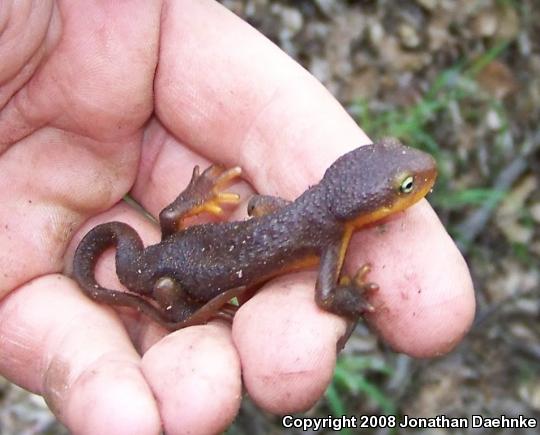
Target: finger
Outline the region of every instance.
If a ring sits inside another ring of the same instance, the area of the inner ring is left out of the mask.
[[[475,302],[472,281],[465,261],[433,211],[423,200],[398,217],[387,221],[381,226],[360,232],[353,238],[347,264],[350,271],[355,271],[362,265],[368,263],[372,268],[366,279],[379,284],[379,289],[368,297],[376,311],[365,316],[374,329],[396,350],[417,357],[430,357],[448,352],[453,349],[469,329],[474,318]],[[374,248],[365,249],[366,245]]]
[[[31,43],[30,49],[35,49],[34,56],[26,56],[23,60],[27,64],[20,66],[19,73],[8,78],[13,79],[0,97],[0,102],[6,94],[8,100],[2,110],[0,121],[0,146],[20,142],[44,126],[52,126],[75,135],[103,140],[108,143],[124,138],[143,125],[152,112],[152,84],[157,59],[160,11],[162,1],[135,0],[127,4],[112,2],[87,2],[82,15],[79,2],[40,2],[40,8],[36,8],[26,2],[21,2],[31,13],[6,8],[16,21],[23,21],[13,29],[19,33],[16,38],[8,31],[5,43],[0,45],[4,65],[3,51],[13,44],[20,51],[19,44]],[[28,20],[27,13],[34,19]],[[131,80],[125,80],[128,73]],[[95,36],[107,34],[103,38]]]
[[[345,331],[345,322],[331,314],[320,310],[313,302],[313,286],[316,276],[315,272],[302,272],[281,277],[268,285],[239,309],[233,322],[233,338],[241,358],[243,370],[243,379],[252,399],[262,408],[276,414],[300,412],[311,408],[324,392],[332,375],[336,359],[336,343]]]
[[[259,192],[295,196],[304,190],[307,182],[316,182],[329,163],[344,152],[369,141],[339,104],[319,82],[262,35],[216,2],[187,0],[180,2],[170,2],[167,7],[167,18],[162,25],[161,55],[155,81],[156,113],[167,129],[182,142],[208,158],[231,166],[238,164],[244,167],[246,176]]]
[[[98,433],[108,434],[127,433],[158,433],[160,426],[159,414],[152,393],[139,369],[139,357],[133,348],[113,310],[96,310],[71,280],[60,275],[48,275],[34,280],[20,287],[1,301],[0,308],[0,347],[2,354],[0,361],[0,370],[6,377],[27,389],[43,395],[50,407],[62,422],[75,433],[85,434]]]
[[[186,328],[169,335],[155,345],[145,353],[142,363],[142,369],[160,406],[160,411],[166,433],[174,434],[187,433],[221,433],[231,424],[239,409],[242,391],[239,359],[232,343],[229,326],[216,322],[206,325]]]

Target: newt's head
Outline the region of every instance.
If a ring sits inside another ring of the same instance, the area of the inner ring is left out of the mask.
[[[358,227],[378,220],[407,208],[421,199],[431,190],[437,175],[436,164],[432,156],[422,151],[405,146],[393,139],[385,139],[378,143],[357,148],[341,157],[327,170],[321,184],[325,188],[327,201],[330,211],[337,219],[350,222]]]

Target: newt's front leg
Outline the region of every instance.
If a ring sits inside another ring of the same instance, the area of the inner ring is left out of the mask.
[[[350,229],[346,229],[342,239],[337,241],[326,248],[321,257],[319,276],[317,282],[315,299],[318,305],[323,309],[345,317],[347,321],[347,328],[344,334],[337,342],[337,353],[342,349],[352,333],[360,316],[373,310],[373,306],[366,301],[365,295],[378,289],[377,284],[365,281],[366,276],[371,268],[366,264],[360,267],[352,279],[346,276],[340,277],[344,256],[350,240]]]
[[[342,239],[328,246],[321,256],[320,269],[316,287],[316,302],[323,309],[348,318],[354,320],[364,313],[373,311],[373,307],[366,301],[365,294],[379,289],[377,285],[365,280],[366,276],[369,271],[369,265],[364,265],[359,268],[355,275],[352,279],[345,277],[340,278],[344,255],[349,243],[350,237],[349,229],[346,229],[345,233]]]
[[[240,198],[238,194],[227,192],[221,192],[224,185],[241,174],[241,168],[237,166],[230,169],[226,170],[220,166],[212,165],[201,173],[198,166],[194,168],[191,180],[185,190],[170,204],[161,211],[159,218],[163,238],[177,231],[183,227],[183,220],[191,216],[206,212],[216,215],[223,213],[222,204],[239,204]]]

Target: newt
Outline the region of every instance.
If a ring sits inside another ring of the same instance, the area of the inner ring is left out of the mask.
[[[421,199],[432,189],[437,173],[435,161],[429,154],[403,145],[394,139],[385,139],[378,143],[359,147],[338,158],[327,170],[319,183],[310,187],[294,201],[266,195],[255,195],[248,202],[248,220],[185,225],[185,218],[205,212],[219,216],[225,203],[238,204],[239,195],[224,191],[224,186],[241,174],[239,166],[227,170],[214,164],[201,173],[198,166],[194,168],[191,180],[185,190],[169,205],[162,210],[159,216],[162,237],[159,243],[145,247],[136,231],[124,222],[110,222],[96,226],[83,237],[76,250],[73,262],[73,277],[88,296],[98,302],[112,305],[133,307],[171,330],[206,322],[227,305],[230,300],[256,288],[276,275],[320,264],[315,292],[315,301],[320,308],[353,320],[374,309],[366,300],[366,294],[377,289],[377,284],[366,281],[369,265],[361,266],[353,277],[341,276],[343,261],[353,232],[407,208]],[[94,276],[95,262],[105,250],[116,246],[116,272],[120,281],[129,291],[107,289],[98,284]]]

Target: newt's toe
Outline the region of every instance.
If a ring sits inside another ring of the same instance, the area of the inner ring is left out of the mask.
[[[226,184],[232,180],[240,176],[242,172],[242,167],[236,166],[227,170],[223,170],[217,177],[214,181],[214,189],[218,191]]]

